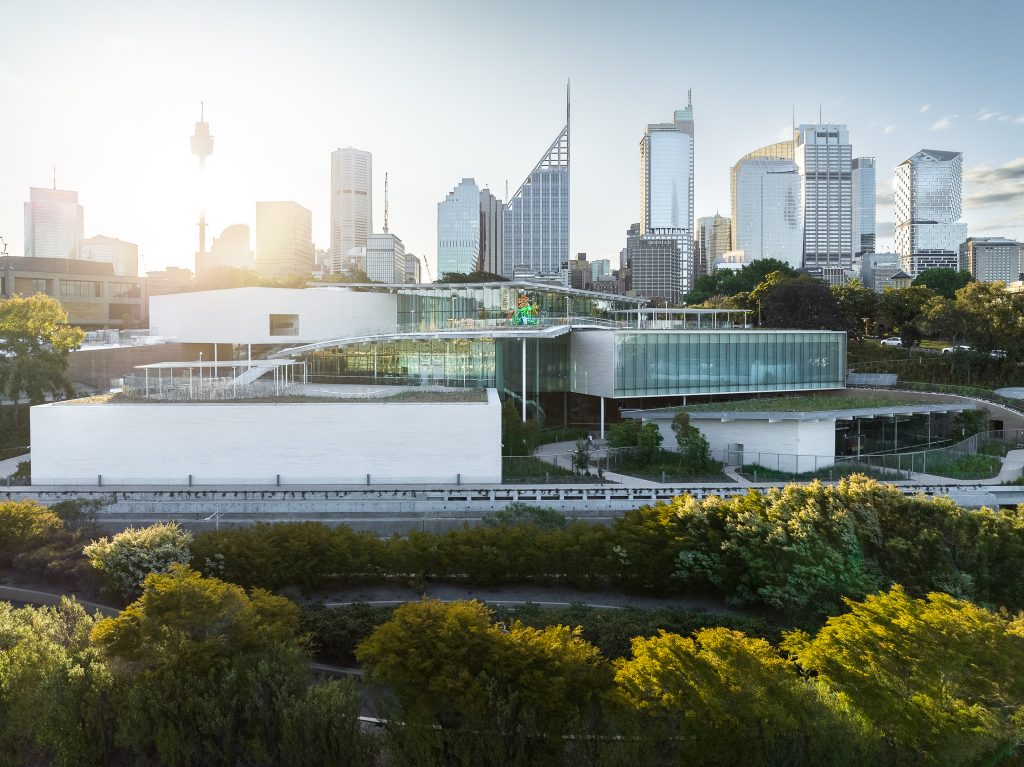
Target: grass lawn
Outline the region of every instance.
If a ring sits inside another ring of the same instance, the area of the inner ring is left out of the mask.
[[[896,395],[890,396],[880,395],[864,396],[808,395],[804,396],[776,397],[759,399],[738,400],[730,402],[708,403],[686,406],[681,409],[687,412],[759,412],[766,411],[789,412],[811,412],[820,411],[877,408],[920,404],[924,403]]]
[[[678,453],[661,449],[651,462],[642,462],[629,453],[613,457],[608,470],[636,477],[657,481],[697,482],[701,481],[732,482],[733,480],[722,472],[722,463],[713,460],[706,470],[698,473],[684,472],[680,466],[680,458]]]
[[[519,457],[512,457],[504,456],[502,460],[502,473],[504,482],[524,482],[543,481],[547,477],[554,477],[571,478],[573,482],[577,480],[586,481],[564,468],[556,466],[533,456]]]
[[[933,475],[959,479],[986,479],[994,477],[999,473],[1002,463],[1000,459],[992,455],[978,454],[976,455],[967,455],[950,461],[933,463],[929,462],[927,466],[927,473]]]
[[[881,481],[903,479],[902,475],[894,471],[863,465],[842,465],[825,468],[815,471],[796,474],[768,468],[755,464],[742,465],[739,473],[748,480],[758,482],[789,481],[835,480],[857,474],[862,474]]]

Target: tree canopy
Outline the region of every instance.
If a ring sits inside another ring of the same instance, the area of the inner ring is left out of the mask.
[[[716,296],[733,296],[740,293],[749,293],[771,273],[779,272],[788,277],[796,276],[795,270],[784,262],[771,258],[756,260],[736,271],[725,269],[719,270],[709,275],[704,275],[697,280],[694,288],[685,298],[687,305],[701,304]]]
[[[492,282],[505,282],[509,279],[498,274],[484,271],[475,271],[470,273],[452,272],[446,272],[435,280],[435,284],[483,283]]]
[[[5,397],[17,401],[25,394],[33,405],[45,402],[48,394],[58,397],[74,397],[74,390],[68,375],[68,353],[80,346],[84,339],[84,331],[68,323],[67,313],[56,299],[41,293],[28,297],[17,295],[0,300],[0,391]]]
[[[911,284],[915,286],[922,286],[928,288],[946,299],[953,299],[957,291],[975,280],[970,272],[945,268],[932,268],[921,271]]]

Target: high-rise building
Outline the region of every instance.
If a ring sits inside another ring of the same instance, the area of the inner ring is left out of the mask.
[[[861,157],[852,159],[853,229],[853,246],[855,255],[874,252],[876,245],[876,160],[872,157]]]
[[[502,274],[509,278],[519,275],[557,275],[563,263],[569,261],[570,209],[570,136],[569,105],[567,92],[567,113],[565,126],[515,193],[506,203],[503,211],[502,254]]]
[[[960,268],[971,273],[976,280],[986,282],[1000,281],[1007,284],[1019,281],[1022,269],[1022,258],[1024,251],[1022,243],[1002,237],[969,237],[960,247]]]
[[[480,189],[480,251],[479,270],[495,274],[500,274],[502,270],[503,224],[503,202],[492,194],[488,188]]]
[[[714,216],[702,217],[698,220],[697,236],[695,242],[694,260],[696,265],[695,272],[697,278],[709,274],[712,266],[731,248],[731,220],[716,213]]]
[[[796,269],[803,265],[803,235],[801,217],[800,171],[794,159],[794,142],[786,141],[762,147],[742,157],[730,170],[732,214],[730,250],[743,253],[743,263],[765,258],[774,258]],[[711,269],[720,259],[713,259],[708,262]]]
[[[34,187],[30,189],[30,201],[24,204],[24,256],[31,257],[75,259],[79,257],[80,246],[83,239],[84,208],[78,203],[78,192]]]
[[[372,217],[372,153],[349,147],[335,150],[331,155],[331,230],[330,261],[331,271],[335,273],[343,271],[346,257],[351,249],[366,246],[368,237],[373,232]]]
[[[694,155],[694,124],[691,99],[686,108],[675,111],[672,123],[648,124],[640,144],[641,186],[641,237],[662,240],[672,239],[678,243],[679,259],[658,259],[661,264],[678,266],[678,273],[656,278],[658,294],[650,294],[674,303],[679,301],[693,287]],[[640,291],[650,289],[652,283],[639,279],[634,271],[634,288],[640,296],[650,295]],[[671,295],[664,295],[664,285],[677,285]]]
[[[590,266],[590,282],[598,281],[611,277],[611,259],[597,259],[589,262]]]
[[[207,274],[212,270],[220,268],[249,269],[254,268],[254,255],[250,243],[250,227],[245,224],[234,224],[225,228],[219,237],[214,237],[209,252],[204,254],[196,253],[196,274],[200,276]]]
[[[389,232],[371,234],[367,240],[365,261],[366,265],[366,272],[370,280],[390,284],[404,283],[406,276],[406,256],[403,242],[396,236]]]
[[[114,238],[103,236],[97,236],[82,240],[79,250],[80,259],[88,261],[112,263],[115,276],[138,276],[138,245]]]
[[[660,300],[666,303],[678,303],[682,296],[680,292],[679,275],[682,270],[682,250],[678,239],[671,237],[642,236],[637,239],[631,255],[631,266],[632,290],[639,296]]]
[[[418,284],[422,282],[421,266],[421,262],[420,258],[410,253],[405,253],[405,283]]]
[[[896,167],[895,175],[895,247],[901,258],[901,268],[915,279],[924,270],[932,268],[945,268],[958,269],[960,265],[960,246],[967,240],[967,224],[960,222],[962,202],[962,154],[958,152],[925,149],[920,151]]]
[[[896,287],[891,278],[898,273],[902,274],[899,257],[897,253],[886,253],[868,252],[861,257],[861,281],[865,287],[881,293],[885,287]]]
[[[853,236],[852,150],[846,126],[833,124],[804,124],[796,128],[794,154],[801,178],[803,237],[803,267],[810,273],[830,284],[842,283],[852,266]]]
[[[481,258],[481,205],[482,199],[480,190],[472,178],[464,178],[437,206],[437,270],[439,278],[450,273],[470,273],[478,270]]]
[[[278,276],[301,274],[311,275],[314,265],[314,246],[312,240],[312,212],[297,203],[289,201],[256,202],[256,240],[255,265],[258,272],[265,275]]]

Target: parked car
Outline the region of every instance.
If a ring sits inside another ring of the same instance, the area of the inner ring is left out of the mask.
[[[989,356],[994,359],[1006,359],[1007,355],[1006,350],[1000,349],[993,349],[989,351]]]
[[[890,337],[884,339],[880,342],[882,346],[897,347],[903,347],[902,337]]]
[[[969,352],[973,351],[972,347],[965,345],[956,345],[943,348],[941,351],[942,354],[950,354],[964,352]]]

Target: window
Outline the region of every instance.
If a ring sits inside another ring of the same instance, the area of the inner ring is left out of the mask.
[[[110,283],[111,297],[116,298],[137,298],[141,297],[140,284],[124,283]]]
[[[91,281],[67,280],[61,280],[61,297],[68,297],[84,298],[88,297],[102,297],[102,283]]]
[[[295,314],[271,314],[269,317],[269,334],[272,336],[297,336],[299,333],[299,315]]]

